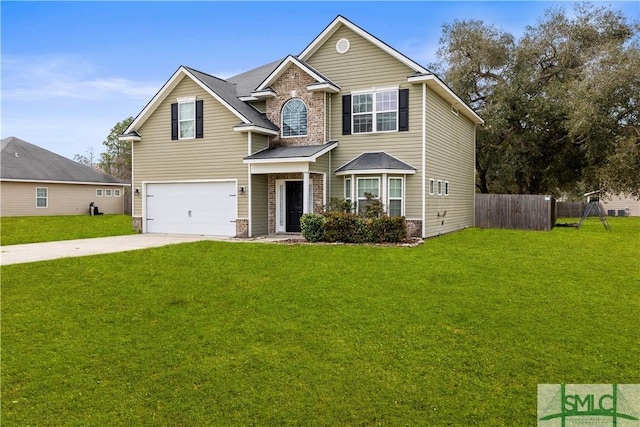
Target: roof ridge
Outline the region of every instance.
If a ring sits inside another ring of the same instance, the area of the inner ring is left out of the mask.
[[[204,75],[226,83],[235,85],[235,83],[227,81],[227,80],[213,75],[199,70],[193,68],[185,65],[183,65],[181,66],[190,71],[193,71]]]

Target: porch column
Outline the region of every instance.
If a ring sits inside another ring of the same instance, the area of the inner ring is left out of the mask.
[[[307,171],[308,172],[303,172],[303,214],[309,213],[309,196],[310,198],[309,189],[310,177],[310,173]]]

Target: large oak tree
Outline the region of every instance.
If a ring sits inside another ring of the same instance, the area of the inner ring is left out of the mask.
[[[637,23],[629,23],[621,13],[602,7],[586,4],[578,4],[571,18],[563,9],[550,9],[536,26],[527,27],[521,38],[516,40],[511,34],[478,20],[455,21],[444,26],[438,53],[439,63],[431,65],[441,73],[448,84],[485,119],[486,125],[478,131],[476,165],[478,174],[477,185],[480,192],[542,194],[563,194],[599,188],[612,193],[630,193],[640,197],[640,129],[639,125],[640,61],[639,27]]]

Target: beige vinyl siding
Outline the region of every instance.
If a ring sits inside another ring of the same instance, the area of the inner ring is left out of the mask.
[[[134,187],[142,187],[142,181],[167,181],[229,179],[238,179],[237,186],[248,186],[247,166],[242,163],[243,158],[247,156],[247,134],[233,131],[233,127],[239,124],[241,120],[188,77],[183,77],[182,81],[171,91],[145,123],[140,128],[141,141],[134,143]],[[177,102],[177,98],[194,97],[204,100],[203,107],[204,120],[203,127],[204,138],[181,140],[171,140],[171,104]],[[247,197],[238,197],[238,218],[247,218],[248,213]],[[142,216],[142,197],[134,197],[133,216]]]
[[[252,232],[252,236],[260,235],[264,235],[268,234],[268,175],[264,174],[265,175],[252,175],[251,198],[252,196],[252,216],[251,214]]]
[[[89,215],[89,204],[93,201],[99,208],[100,212],[107,214],[122,214],[124,210],[124,187],[86,184],[73,184],[18,182],[12,182],[2,181],[0,185],[0,216],[41,216],[64,215]],[[47,188],[47,208],[36,208],[36,188]],[[120,189],[120,197],[104,197],[104,189],[111,189],[112,193],[114,189]],[[103,189],[103,197],[96,197],[96,188]]]
[[[321,156],[314,162],[310,162],[309,165],[310,172],[315,173],[322,173],[326,174],[330,173],[329,166],[329,159],[330,153],[326,153]]]
[[[253,154],[257,152],[265,149],[268,148],[269,143],[268,142],[268,137],[265,135],[260,134],[252,133],[251,139],[252,141],[251,150],[251,154]]]
[[[427,142],[426,153],[426,176],[427,180],[426,211],[426,237],[457,230],[474,225],[475,163],[475,125],[464,116],[452,114],[451,105],[427,88],[426,138]],[[434,179],[437,188],[437,180],[449,182],[450,190],[449,196],[441,195],[429,195],[429,179]],[[447,214],[443,217],[445,210]]]
[[[267,112],[266,111],[266,101],[264,100],[260,101],[257,101],[251,102],[251,105],[259,111],[263,113]]]
[[[332,151],[331,169],[334,171],[364,152],[383,151],[416,168],[416,174],[406,175],[405,190],[405,216],[409,219],[421,219],[422,213],[421,181],[422,113],[422,97],[421,86],[409,84],[406,78],[415,71],[342,25],[308,60],[309,64],[341,87],[342,93],[329,95],[329,129],[327,140],[339,140],[339,146]],[[409,89],[409,131],[363,134],[342,135],[342,96],[355,91],[396,86]],[[331,191],[328,198],[343,198],[343,177],[329,174],[331,181],[328,185]],[[352,46],[346,54],[338,54],[335,48],[337,41],[342,38],[348,38]]]

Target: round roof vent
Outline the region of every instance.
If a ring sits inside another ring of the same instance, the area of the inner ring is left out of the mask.
[[[342,54],[346,53],[349,49],[350,48],[350,44],[349,40],[345,38],[341,38],[337,43],[336,45],[336,49],[338,53]]]

